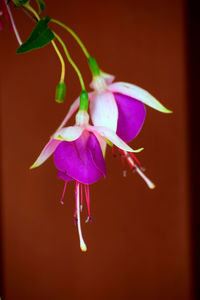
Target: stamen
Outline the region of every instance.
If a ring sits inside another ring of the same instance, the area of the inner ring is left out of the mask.
[[[140,163],[135,156],[133,153],[128,153],[127,151],[123,151],[124,154],[126,158],[127,162],[134,173],[136,171],[142,178],[150,189],[154,189],[155,188],[155,184],[142,172],[143,168]],[[134,163],[134,159],[138,162],[139,162],[140,166],[139,167]]]
[[[114,158],[117,156],[115,150],[114,145],[112,148],[112,154]]]
[[[89,218],[91,216],[90,209],[90,200],[89,189],[89,185],[87,184],[85,184],[85,192],[86,200],[88,211]]]
[[[65,181],[65,183],[62,195],[60,201],[60,202],[63,206],[64,202],[63,199],[64,197],[67,185],[67,181]]]
[[[85,221],[85,223],[92,222],[93,224],[94,221],[92,217],[90,216],[89,215]]]
[[[124,169],[123,172],[123,177],[127,177],[127,170]]]
[[[141,176],[147,185],[150,189],[154,189],[155,188],[155,184],[148,178],[146,176],[140,169],[138,166],[135,166],[135,169],[137,173]]]
[[[82,184],[80,184],[81,194],[81,199],[80,210],[82,213],[83,207],[83,197]]]
[[[133,160],[135,160],[138,165],[141,166],[141,163],[140,162],[135,155],[131,152],[130,154],[129,152],[129,154]]]
[[[83,239],[82,234],[81,228],[80,217],[80,202],[79,187],[79,183],[77,183],[76,186],[76,195],[77,211],[77,220],[79,237],[80,243],[80,247],[83,252],[87,251],[87,247]]]

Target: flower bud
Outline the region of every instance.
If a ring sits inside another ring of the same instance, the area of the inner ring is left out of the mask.
[[[59,82],[59,83],[56,88],[56,102],[60,103],[64,102],[65,97],[66,93],[66,86],[64,82]]]

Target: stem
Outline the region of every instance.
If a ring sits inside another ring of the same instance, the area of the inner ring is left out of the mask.
[[[22,41],[20,37],[14,21],[9,5],[7,4],[7,0],[4,0],[5,4],[7,8],[8,13],[9,15],[13,30],[15,34],[17,40],[20,46],[22,45]]]
[[[54,31],[54,34],[55,36],[62,46],[67,58],[69,62],[72,66],[77,74],[78,75],[82,90],[85,90],[85,85],[83,79],[83,78],[80,71],[72,59],[69,53],[65,44],[62,39],[61,39],[59,35],[57,35]]]
[[[56,43],[53,41],[51,41],[52,44],[60,60],[61,64],[61,69],[62,67],[61,73],[60,82],[64,82],[65,74],[65,63],[63,58],[57,46],[56,47]]]
[[[65,63],[63,58],[58,48],[53,40],[51,42],[60,60],[61,64],[61,69],[62,67],[60,81],[63,82],[64,82],[65,74]],[[37,12],[33,9],[29,3],[25,4],[24,7],[28,9],[36,18],[39,22],[40,18],[40,17]]]
[[[23,6],[26,7],[31,13],[32,11],[32,13],[36,18],[39,22],[40,18],[40,17],[38,13],[33,9],[29,3],[27,3]]]
[[[72,35],[79,45],[83,51],[86,57],[89,58],[90,56],[90,55],[86,48],[80,39],[71,28],[70,28],[61,22],[55,19],[51,19],[50,21],[55,23],[61,26],[62,27]]]

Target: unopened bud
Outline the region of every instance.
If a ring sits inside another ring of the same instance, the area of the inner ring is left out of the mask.
[[[66,93],[66,86],[64,82],[59,82],[59,83],[56,88],[56,102],[60,103],[64,102],[65,97]]]

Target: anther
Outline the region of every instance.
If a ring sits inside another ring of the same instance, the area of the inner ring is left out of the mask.
[[[127,177],[127,170],[123,170],[123,177]]]
[[[89,222],[93,223],[94,221],[94,219],[90,216],[89,215],[85,221],[85,223],[89,223]]]

